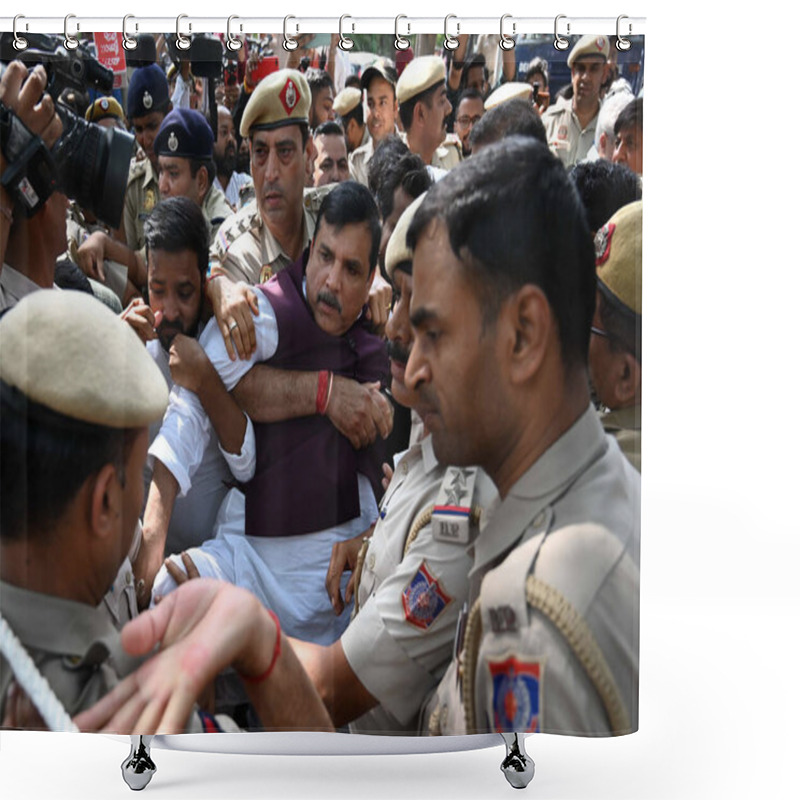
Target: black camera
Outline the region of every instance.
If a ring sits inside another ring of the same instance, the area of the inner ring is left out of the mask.
[[[84,91],[92,89],[107,93],[113,88],[113,73],[102,65],[83,47],[69,52],[58,39],[50,35],[25,33],[30,46],[19,52],[13,47],[13,34],[3,32],[0,36],[0,62],[20,60],[31,68],[38,64],[43,64],[48,76],[47,92],[52,97],[63,128],[62,135],[50,151],[7,109],[2,109],[2,135],[0,143],[8,165],[2,179],[28,217],[34,216],[55,189],[61,191],[111,227],[120,227],[130,162],[134,148],[134,137],[127,132],[87,122],[57,100],[62,91],[68,88]]]

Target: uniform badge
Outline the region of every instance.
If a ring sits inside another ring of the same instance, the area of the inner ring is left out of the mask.
[[[448,468],[436,500],[432,517],[432,531],[434,540],[462,544],[468,544],[470,540],[470,520],[477,470]]]
[[[566,140],[568,136],[568,129],[566,125],[561,125],[558,129],[557,135],[558,139]]]
[[[608,223],[597,231],[594,242],[595,246],[596,262],[596,266],[600,266],[608,260],[610,253],[611,242],[616,227],[615,223]]]
[[[169,150],[174,153],[178,148],[179,144],[178,139],[174,131],[172,131],[168,138],[167,145]]]
[[[433,576],[424,560],[420,567],[404,590],[402,596],[402,603],[406,621],[418,628],[428,630],[449,604],[453,600],[444,591],[437,578]]]
[[[297,104],[299,98],[297,89],[293,81],[290,78],[286,83],[280,95],[281,102],[287,114],[290,115]]]
[[[597,50],[602,52],[604,50],[606,42],[604,37],[599,37],[595,40],[595,44],[597,48]]]
[[[525,662],[510,657],[501,662],[488,661],[492,684],[492,709],[493,725],[496,732],[539,732],[540,726],[542,675],[543,664],[539,661]]]
[[[152,108],[153,104],[153,98],[149,92],[145,91],[142,97],[142,103],[145,108],[148,109]]]
[[[108,110],[109,106],[108,99],[103,97],[100,101],[100,107],[104,110]]]
[[[271,264],[267,264],[262,267],[260,274],[259,281],[262,284],[267,282],[271,279],[273,272]]]

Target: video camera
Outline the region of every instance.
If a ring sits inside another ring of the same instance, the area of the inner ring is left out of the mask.
[[[12,111],[0,105],[0,144],[8,165],[2,177],[2,182],[28,218],[35,215],[54,191],[61,191],[111,227],[120,227],[130,162],[134,148],[134,137],[129,133],[87,122],[58,100],[63,90],[69,88],[81,91],[93,89],[109,94],[113,86],[113,73],[97,61],[83,45],[73,52],[66,49],[60,39],[46,34],[25,33],[30,46],[19,52],[13,46],[13,33],[1,33],[0,38],[0,61],[3,70],[11,60],[20,60],[31,68],[43,64],[48,76],[46,92],[52,97],[63,128],[63,134],[49,151],[40,138],[32,134]]]

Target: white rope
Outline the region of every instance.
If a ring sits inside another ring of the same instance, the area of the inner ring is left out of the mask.
[[[78,728],[71,719],[45,679],[41,674],[25,649],[0,614],[0,651],[9,664],[20,686],[28,695],[38,710],[49,729],[54,731],[79,732]]]

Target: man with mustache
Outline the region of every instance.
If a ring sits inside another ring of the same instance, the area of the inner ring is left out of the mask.
[[[217,421],[224,441],[227,416],[238,410],[196,339],[202,329],[201,318],[208,243],[207,225],[199,206],[184,196],[164,200],[156,206],[145,225],[145,241],[147,261],[147,304],[141,297],[133,301],[121,315],[145,343],[148,351],[158,366],[170,389],[187,384],[189,375],[202,374],[202,389],[198,396],[212,423]],[[211,446],[206,448],[190,493],[176,500],[169,513],[144,515],[143,540],[133,567],[137,578],[137,598],[142,605],[147,596],[143,588],[151,583],[166,553],[173,553],[201,543],[211,537],[217,512],[232,478],[219,444],[220,440],[215,427],[210,431]],[[157,458],[147,474],[148,481],[154,476],[152,492],[162,492],[166,469]],[[156,438],[161,426],[160,419],[150,427],[150,444]]]
[[[607,37],[588,35],[581,37],[568,56],[567,63],[571,71],[573,94],[572,100],[561,99],[543,114],[542,119],[546,129],[549,146],[567,167],[584,159],[592,148],[601,103],[600,90],[608,75],[609,42]]]
[[[376,494],[380,491],[382,443],[367,446],[371,440],[365,426],[357,449],[328,418],[337,382],[351,379],[376,393],[389,376],[384,340],[372,333],[363,311],[375,269],[380,236],[377,207],[367,189],[350,181],[337,185],[323,200],[310,249],[296,262],[257,288],[256,347],[253,361],[230,360],[218,324],[213,320],[199,340],[225,387],[239,398],[238,387],[246,375],[270,368],[314,373],[316,388],[310,409],[304,396],[285,398],[283,409],[266,421],[254,421],[238,409],[228,421],[237,438],[223,446],[252,465],[242,492],[233,490],[221,507],[216,538],[190,553],[202,576],[221,578],[249,589],[278,614],[287,633],[324,644],[336,640],[345,625],[333,614],[324,584],[332,545],[366,531],[377,518]],[[204,389],[201,376],[174,390],[162,428],[150,451],[170,472],[173,494],[188,492],[207,446],[209,429],[205,405],[199,395]],[[154,593],[162,594],[174,587],[165,569],[156,579]],[[169,509],[157,495],[146,510],[145,520]],[[271,372],[254,376],[256,392],[271,381]],[[380,434],[387,436],[391,425],[384,425]]]
[[[233,118],[227,107],[218,105],[217,110],[218,126],[216,140],[214,146],[213,156],[216,167],[216,176],[214,180],[214,186],[224,193],[226,199],[236,212],[243,204],[240,200],[240,194],[242,187],[249,185],[252,189],[252,180],[247,172],[240,172],[236,170],[238,157],[238,151]]]
[[[381,502],[379,518],[369,537],[360,536],[334,546],[326,584],[337,614],[344,608],[340,591],[340,577],[347,569],[353,573],[345,591],[345,600],[357,599],[353,618],[341,638],[328,647],[293,641],[294,649],[313,682],[336,726],[349,723],[352,733],[416,733],[417,714],[424,698],[440,679],[451,656],[459,612],[466,598],[471,560],[469,549],[487,509],[497,496],[495,488],[482,469],[451,469],[437,462],[427,430],[420,439],[395,457],[394,470]],[[413,287],[412,254],[406,243],[406,232],[424,193],[401,216],[388,244],[385,262],[397,299],[386,329],[392,377],[392,394],[397,402],[413,409],[419,401],[415,390],[405,382],[405,367],[412,341],[409,310]]]
[[[404,129],[405,140],[411,152],[418,154],[426,165],[448,170],[455,166],[461,159],[457,146],[447,138],[445,125],[447,117],[453,109],[447,97],[445,82],[446,74],[444,60],[435,56],[425,56],[413,59],[404,70],[397,84],[397,97],[399,105],[399,113]]]

